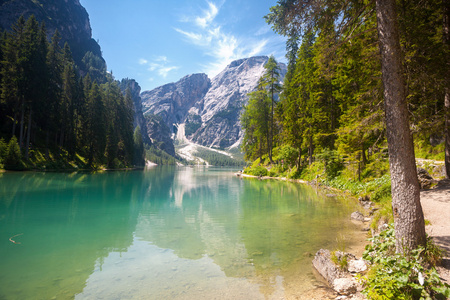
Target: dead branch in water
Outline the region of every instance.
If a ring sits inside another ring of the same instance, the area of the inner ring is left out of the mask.
[[[10,241],[15,244],[22,244],[19,242],[17,242],[12,239],[18,236],[23,235],[23,233],[19,233],[21,234],[17,234],[9,238],[9,242]]]

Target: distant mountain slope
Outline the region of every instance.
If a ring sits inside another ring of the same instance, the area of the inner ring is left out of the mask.
[[[145,144],[151,145],[151,141],[149,135],[148,136],[147,124],[143,114],[142,107],[142,101],[140,95],[141,88],[137,82],[133,79],[126,78],[121,80],[119,86],[123,94],[126,95],[127,88],[130,88],[131,97],[133,101],[134,107],[134,114],[133,125],[135,129],[138,125],[140,127],[143,140]]]
[[[33,14],[39,22],[45,22],[49,37],[53,35],[57,29],[62,37],[62,43],[68,42],[72,52],[75,62],[80,66],[85,53],[89,51],[99,57],[102,57],[101,49],[97,42],[92,37],[92,33],[88,13],[78,0],[0,0],[0,28],[4,30],[10,30],[13,23],[14,25],[22,14],[26,19]]]
[[[206,74],[193,74],[184,77],[175,83],[171,83],[161,86],[150,91],[144,91],[141,95],[143,103],[143,110],[144,114],[153,114],[161,116],[168,126],[172,128],[173,124],[183,123],[188,111],[199,103],[211,86],[211,82]]]
[[[239,144],[243,135],[239,118],[243,106],[248,100],[248,93],[255,89],[258,81],[265,71],[264,66],[269,59],[265,56],[259,56],[234,61],[210,81],[205,74],[197,74],[186,76],[176,83],[172,83],[141,94],[145,114],[154,114],[162,116],[167,125],[176,132],[176,124],[185,124],[185,132],[187,137],[194,142],[207,147],[228,148]],[[282,79],[286,71],[285,64],[280,64]]]

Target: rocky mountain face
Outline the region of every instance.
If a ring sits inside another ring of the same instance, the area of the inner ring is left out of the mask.
[[[33,14],[39,22],[45,21],[47,31],[49,38],[54,34],[55,30],[58,30],[62,39],[62,46],[67,41],[71,49],[75,62],[80,66],[85,53],[89,51],[101,58],[102,55],[100,47],[96,41],[92,39],[92,32],[88,14],[85,9],[78,0],[0,0],[0,28],[4,30],[10,30],[13,23],[14,25],[22,14],[26,19]]]
[[[125,96],[128,88],[130,91],[134,106],[134,117],[133,122],[134,128],[140,125],[141,133],[143,138],[143,142],[151,146],[151,141],[149,136],[147,132],[147,124],[143,114],[142,105],[142,101],[140,96],[141,88],[137,82],[133,79],[126,78],[121,80],[119,84],[121,91]]]
[[[188,111],[202,99],[211,86],[211,82],[206,74],[193,74],[184,77],[177,82],[164,85],[151,91],[146,91],[141,94],[143,105],[144,114],[153,114],[161,116],[164,122],[171,128],[175,124],[183,123]]]
[[[171,130],[162,119],[162,117],[157,115],[147,115],[145,116],[147,131],[147,135],[150,139],[152,141],[152,145],[161,150],[172,156],[175,156],[175,149],[173,141],[171,137]]]
[[[196,74],[187,76],[176,82],[159,87],[151,91],[143,92],[141,96],[144,108],[144,114],[153,114],[160,115],[172,131],[176,132],[176,124],[185,124],[185,134],[192,141],[207,147],[226,148],[235,147],[240,144],[243,134],[239,118],[241,113],[242,107],[248,100],[248,93],[255,90],[258,80],[264,73],[264,66],[269,58],[265,56],[259,56],[234,61],[210,81],[206,74]],[[280,64],[282,79],[286,72],[285,64]]]

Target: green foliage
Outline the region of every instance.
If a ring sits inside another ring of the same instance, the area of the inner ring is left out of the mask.
[[[5,158],[7,153],[8,145],[3,137],[2,139],[1,137],[0,142],[0,164],[3,163],[3,162]]]
[[[134,145],[134,155],[133,160],[134,158],[134,164],[140,166],[144,166],[145,164],[145,152],[141,130],[140,126],[136,126],[133,137]]]
[[[187,123],[185,127],[185,135],[188,136],[189,136],[193,134],[201,127],[201,123]]]
[[[259,157],[260,158],[264,155],[268,155],[269,160],[272,161],[272,154],[273,150],[276,146],[275,142],[275,138],[277,134],[277,129],[275,125],[275,113],[277,105],[277,96],[281,89],[279,82],[280,78],[280,70],[275,58],[271,56],[265,66],[265,72],[258,82],[256,91],[249,93],[249,100],[246,106],[244,105],[241,117],[241,122],[244,133],[244,139],[241,147],[245,155],[245,160],[254,160]]]
[[[436,160],[443,161],[445,157],[445,147],[444,143],[441,143],[435,146],[433,146],[429,143],[429,139],[423,140],[425,139],[416,138],[415,141],[415,154],[417,158]]]
[[[337,152],[338,151],[330,150],[326,148],[320,153],[315,156],[318,160],[323,162],[324,166],[324,172],[328,180],[332,179],[338,176],[343,169],[344,167],[343,160]]]
[[[391,197],[391,183],[390,176],[386,174],[385,175],[381,177],[367,183],[366,185],[367,187],[365,191],[369,193],[372,192],[371,196],[371,200],[377,202],[379,202],[384,199],[390,199]]]
[[[434,257],[436,252],[429,245],[427,249],[422,248],[410,250],[407,255],[395,253],[395,238],[393,224],[387,230],[383,231],[377,236],[370,239],[372,245],[367,245],[364,253],[363,258],[372,264],[369,273],[361,278],[365,286],[364,293],[371,299],[447,299],[450,295],[450,286],[441,281],[433,265],[427,269],[428,265],[437,259],[429,260],[430,254]]]
[[[213,150],[203,149],[205,148],[199,148],[196,152],[196,156],[201,158],[208,162],[210,165],[217,166],[241,166],[245,165],[245,163],[242,159],[231,157],[227,155],[217,152]]]
[[[245,174],[247,174],[260,177],[267,176],[269,172],[268,172],[267,168],[266,168],[263,166],[257,165],[259,166],[245,168],[244,171]]]
[[[267,95],[261,83],[258,86],[257,90],[249,94],[249,99],[248,104],[243,107],[241,118],[242,127],[244,131],[244,139],[241,147],[245,155],[245,160],[254,160],[263,156],[263,155],[268,153],[269,141],[268,143],[269,135],[269,128],[267,120],[270,118],[270,99]]]
[[[168,154],[164,151],[159,149],[152,145],[152,146],[147,149],[146,152],[146,160],[150,161],[157,164],[158,165],[176,165],[177,161],[174,157]]]
[[[116,157],[124,167],[132,165],[133,149],[133,103],[130,97],[124,97],[112,75],[107,74],[105,63],[102,58],[90,52],[86,53],[81,68],[75,64],[71,50],[67,43],[61,49],[60,44],[61,38],[57,30],[49,43],[44,23],[40,25],[32,15],[27,21],[22,16],[8,33],[0,35],[0,90],[1,94],[0,111],[2,117],[0,121],[0,135],[8,139],[16,135],[19,152],[15,149],[15,154],[10,157],[10,163],[18,163],[18,152],[22,154],[18,168],[62,168],[87,167],[84,163],[77,163],[77,157],[86,157],[88,167],[95,168],[120,164],[114,163]],[[87,70],[87,74],[79,70]]]
[[[277,161],[282,164],[286,164],[288,166],[292,166],[296,165],[299,155],[299,151],[293,147],[289,145],[284,145],[275,150],[274,148],[274,153],[276,153],[275,157],[274,155],[274,160]]]
[[[334,252],[331,252],[331,256],[330,258],[334,264],[338,266],[341,270],[346,271],[348,267],[348,259],[346,254],[340,253],[336,251],[332,251]]]
[[[16,137],[14,135],[10,140],[7,146],[6,150],[6,154],[3,161],[5,169],[10,170],[14,170],[23,169],[22,156],[20,148]]]

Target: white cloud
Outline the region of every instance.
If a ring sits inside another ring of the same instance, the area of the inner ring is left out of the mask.
[[[251,47],[249,54],[250,58],[252,56],[255,56],[261,54],[266,47],[267,43],[268,45],[268,41],[267,39],[263,39],[265,40],[258,41],[254,44]]]
[[[211,41],[210,37],[204,35],[199,33],[188,32],[177,28],[175,28],[175,30],[183,35],[192,43],[199,46],[208,46]]]
[[[141,58],[140,60],[139,58],[139,63],[140,65],[144,65],[148,63],[149,62],[145,59]]]
[[[155,58],[155,61],[166,62],[168,61],[168,58],[165,56],[159,56]]]
[[[266,26],[262,26],[255,34],[255,36],[260,36],[264,35],[268,33],[272,30],[270,26],[268,25],[264,25]]]
[[[204,11],[204,15],[201,17],[196,17],[195,20],[195,24],[200,27],[203,28],[205,28],[209,26],[209,25],[214,19],[217,15],[219,11],[217,6],[213,3],[212,2],[208,2],[208,10],[206,10]]]
[[[180,67],[174,66],[169,66],[167,67],[162,67],[159,69],[158,70],[158,74],[162,76],[164,78],[166,78],[168,75],[170,71],[178,69]]]
[[[139,60],[139,64],[148,66],[148,71],[152,72],[156,72],[160,77],[166,78],[172,70],[173,71],[179,69],[179,67],[177,66],[173,66],[169,65],[170,62],[166,56],[159,56],[154,58],[151,62],[145,59],[141,59]],[[153,81],[155,79],[150,77],[149,81]]]
[[[187,31],[177,28],[173,28],[179,33],[183,35],[186,41],[203,49],[204,53],[212,58],[212,62],[203,66],[205,72],[212,78],[216,75],[232,61],[240,58],[254,56],[263,53],[268,43],[267,39],[261,40],[253,37],[247,38],[237,37],[230,33],[225,32],[220,25],[215,24],[214,19],[220,12],[220,6],[208,1],[208,9],[202,11],[200,16],[183,17],[183,22],[190,22],[194,25],[192,30]]]

